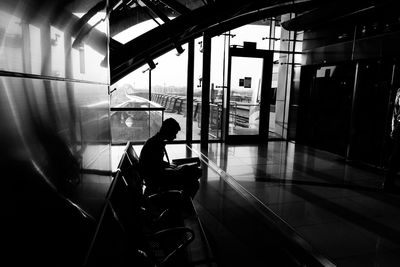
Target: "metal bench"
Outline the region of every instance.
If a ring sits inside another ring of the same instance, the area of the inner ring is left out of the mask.
[[[182,194],[180,195],[174,193],[171,195],[170,190],[166,192],[160,192],[156,195],[149,196],[150,199],[144,199],[147,207],[151,208],[158,203],[161,207],[158,208],[161,210],[169,211],[173,208],[172,216],[177,216],[182,220],[183,226],[192,229],[195,235],[194,240],[185,248],[186,254],[185,259],[190,266],[200,265],[211,266],[215,266],[210,246],[201,221],[199,217],[192,199]],[[134,174],[136,182],[135,183],[132,179],[131,182],[137,185],[141,185],[140,189],[134,192],[143,194],[143,180],[140,175],[139,163],[139,159],[133,147],[131,142],[128,142],[125,148],[125,152],[131,164],[131,168],[129,172]],[[163,200],[163,194],[167,195]],[[129,180],[126,181],[129,185]],[[160,200],[156,201],[158,197]],[[189,160],[194,160],[190,158]]]

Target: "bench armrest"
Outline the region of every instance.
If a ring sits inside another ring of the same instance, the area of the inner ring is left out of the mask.
[[[184,198],[183,191],[177,190],[168,190],[157,193],[144,197],[144,201],[148,204],[147,205],[160,207],[161,208],[170,208],[175,206],[175,207],[179,206],[179,202],[180,204]]]
[[[183,195],[183,191],[181,190],[166,190],[161,192],[152,194],[145,197],[147,199],[151,199],[166,198],[177,197],[181,197]]]

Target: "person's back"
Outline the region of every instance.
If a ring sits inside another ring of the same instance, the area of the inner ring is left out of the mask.
[[[145,181],[147,187],[158,187],[161,182],[157,180],[162,176],[165,169],[169,164],[163,160],[164,156],[165,143],[161,136],[158,132],[157,134],[147,140],[142,149],[140,155],[139,161],[141,169],[142,174],[144,175]]]
[[[392,150],[391,154],[389,158],[388,164],[384,180],[383,187],[384,190],[394,191],[398,191],[395,181],[397,176],[397,173],[400,169],[400,110],[400,87],[396,93],[393,110],[392,116],[392,120],[391,131],[390,135],[393,140],[392,145]]]
[[[391,137],[394,139],[399,139],[400,137],[400,88],[399,88],[396,93],[393,110],[392,119],[392,126]]]

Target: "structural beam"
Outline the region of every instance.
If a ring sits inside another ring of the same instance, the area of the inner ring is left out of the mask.
[[[140,0],[152,11],[165,23],[169,21],[171,21],[170,20],[167,15],[166,15],[154,4],[149,0]]]
[[[191,10],[184,5],[179,2],[175,0],[161,0],[161,2],[162,2],[177,12],[183,15],[189,13]]]
[[[186,120],[186,141],[189,145],[192,141],[193,137],[192,138],[193,124],[193,104],[194,82],[194,48],[195,50],[194,40],[190,40],[188,44],[188,58],[187,79],[187,106],[186,111],[187,109]]]

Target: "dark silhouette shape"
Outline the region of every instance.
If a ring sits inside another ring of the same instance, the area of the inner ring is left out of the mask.
[[[393,140],[392,152],[389,158],[388,166],[383,186],[384,190],[392,191],[396,190],[395,181],[397,173],[400,169],[400,87],[397,91],[395,99],[394,104],[392,119],[392,126],[390,135]]]
[[[142,173],[144,177],[146,188],[145,194],[150,194],[164,190],[168,190],[172,189],[183,190],[184,193],[193,198],[198,190],[199,186],[198,180],[201,176],[201,170],[196,163],[190,164],[178,165],[170,164],[168,156],[165,149],[166,141],[173,141],[176,137],[176,135],[181,129],[178,122],[172,118],[167,118],[162,124],[160,131],[146,141],[141,151],[139,161]],[[163,159],[165,155],[166,160]]]

